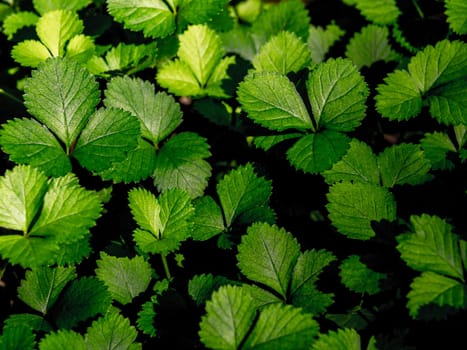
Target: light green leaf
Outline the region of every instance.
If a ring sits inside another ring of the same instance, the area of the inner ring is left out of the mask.
[[[111,167],[114,162],[123,161],[129,151],[136,148],[140,131],[140,126],[138,121],[127,112],[114,108],[101,108],[89,117],[88,122],[81,133],[72,154],[85,168],[91,171],[101,171]]]
[[[330,331],[326,334],[320,334],[318,339],[311,348],[313,350],[361,350],[361,339],[359,335],[355,329],[347,328],[342,329],[338,329],[337,331]]]
[[[178,96],[200,96],[203,94],[202,89],[194,74],[189,67],[184,61],[176,60],[167,62],[159,68],[156,79],[159,85],[168,89],[168,91]]]
[[[446,10],[445,13],[447,17],[447,22],[449,23],[450,27],[455,33],[460,34],[467,34],[467,4],[462,0],[445,0],[445,6]]]
[[[225,227],[221,209],[211,196],[204,196],[194,200],[195,214],[193,220],[193,231],[191,235],[194,240],[205,241],[224,231]]]
[[[48,60],[32,73],[32,77],[27,80],[24,87],[25,92],[24,99],[29,112],[44,124],[64,142],[68,150],[81,132],[89,116],[93,113],[98,102],[100,94],[97,83],[91,75],[76,61],[65,59],[56,58]],[[53,100],[49,96],[54,96]]]
[[[83,64],[87,62],[93,55],[95,50],[95,46],[93,41],[91,37],[81,34],[75,36],[70,39],[66,48],[66,52],[65,57],[71,58]]]
[[[148,191],[142,188],[131,189],[128,195],[131,212],[136,223],[144,230],[149,232],[157,238],[159,238],[162,227],[160,216],[161,207],[158,201],[154,195]]]
[[[281,131],[289,129],[310,130],[315,130],[304,103],[292,82],[285,76],[278,73],[270,72],[261,72],[259,73],[253,73],[246,77],[244,81],[240,83],[237,91],[238,95],[238,99],[241,104],[243,109],[248,113],[248,117],[252,119],[257,123],[272,130]]]
[[[134,326],[131,325],[129,320],[115,311],[110,311],[92,323],[88,329],[85,338],[87,349],[94,350],[108,349],[117,350],[132,350],[141,349],[141,344],[135,342],[138,334]]]
[[[412,268],[418,271],[431,271],[464,280],[463,268],[462,263],[459,245],[459,237],[452,232],[452,227],[447,222],[436,216],[431,216],[424,214],[420,216],[411,216],[410,220],[413,226],[414,232],[397,236],[398,244],[397,248],[401,254],[402,259]]]
[[[331,184],[340,181],[358,182],[371,183],[376,185],[380,185],[380,179],[379,170],[376,157],[373,153],[372,149],[366,144],[356,139],[352,139],[349,144],[350,146],[346,154],[338,162],[334,163],[332,168],[323,172],[322,174],[328,184]]]
[[[78,11],[82,9],[88,5],[92,0],[69,0],[65,1],[59,0],[32,0],[35,9],[42,15],[49,11],[60,10]]]
[[[271,195],[272,187],[271,182],[262,177],[257,176],[252,165],[248,162],[245,166],[240,166],[236,169],[225,175],[223,179],[219,181],[216,188],[224,214],[226,227],[230,227],[235,219],[259,208],[269,208],[269,199]]]
[[[433,133],[428,133],[420,140],[420,144],[423,150],[424,155],[432,164],[432,169],[435,170],[440,169],[444,170],[447,169],[451,169],[454,167],[454,163],[449,159],[448,154],[450,152],[457,152],[456,148],[449,136],[445,133],[439,132],[435,132]]]
[[[161,211],[160,215],[162,228],[161,232],[163,238],[167,239],[176,240],[180,242],[187,239],[192,229],[192,217],[194,213],[194,208],[192,204],[190,195],[185,191],[175,188],[163,192],[159,197],[159,202],[161,207]]]
[[[55,260],[59,266],[71,265],[75,265],[81,263],[84,258],[88,258],[91,254],[92,250],[90,244],[91,235],[86,235],[76,241],[68,242],[61,242],[59,245],[59,250],[56,255]]]
[[[167,4],[162,0],[129,1],[125,0],[107,0],[107,9],[110,15],[118,22],[123,24],[125,28],[134,31],[142,31],[146,37],[157,38],[163,38],[175,31],[175,16]]]
[[[109,83],[105,92],[106,97],[104,102],[107,107],[114,107],[123,109],[138,118],[141,123],[141,132],[142,136],[156,144],[168,136],[179,126],[182,121],[182,114],[179,104],[175,102],[174,98],[163,92],[155,93],[153,84],[138,78],[125,77],[115,77]]]
[[[33,119],[22,118],[24,119],[12,119],[3,124],[0,133],[0,144],[4,152],[9,154],[10,160],[20,164],[27,164],[40,169],[47,175],[52,176],[61,176],[71,171],[71,163],[64,150],[53,134],[45,127]]]
[[[318,64],[323,62],[331,46],[341,38],[346,32],[337,25],[332,23],[323,28],[319,26],[315,27],[316,26],[311,25],[309,29],[308,45],[313,63]]]
[[[4,176],[0,177],[0,226],[9,229],[21,231],[25,234],[28,233],[30,225],[40,209],[43,198],[48,188],[47,181],[47,177],[40,171],[29,166],[19,165],[12,169],[5,172]]]
[[[259,52],[255,57],[252,63],[254,67],[257,71],[264,71],[277,72],[284,75],[291,72],[297,72],[308,66],[311,61],[310,53],[306,44],[294,33],[284,31],[270,38],[268,42],[261,47]]]
[[[225,91],[223,86],[224,82],[228,77],[227,71],[230,66],[236,62],[235,56],[228,56],[221,59],[220,61],[215,67],[211,75],[208,80],[206,88],[204,90],[206,95],[214,97],[223,98],[227,98],[231,96]]]
[[[307,135],[299,139],[287,152],[287,157],[290,162],[296,169],[301,170],[307,173],[315,174],[331,168],[333,164],[339,160],[346,152],[349,146],[350,140],[346,134],[330,130],[324,130],[324,131]]]
[[[58,266],[54,268],[46,267],[42,267],[32,270],[27,271],[26,275],[18,289],[18,295],[20,299],[32,308],[46,315],[56,302],[60,294],[65,287],[67,283],[71,281],[77,277],[76,273],[74,268],[67,268]]]
[[[222,276],[214,276],[211,274],[203,274],[201,275],[196,275],[189,281],[188,286],[188,292],[191,297],[197,305],[201,305],[211,298],[212,293],[217,290],[222,286],[232,284],[234,284],[226,278]]]
[[[0,337],[0,350],[33,350],[35,347],[35,337],[33,333],[31,328],[23,325],[19,325],[15,327],[5,327],[1,336]]]
[[[366,293],[370,295],[376,294],[381,291],[380,285],[380,281],[387,277],[385,274],[374,271],[365,264],[360,261],[360,257],[357,255],[351,255],[341,262],[339,274],[342,282],[348,289],[357,293]]]
[[[205,159],[211,155],[206,139],[195,133],[189,132],[183,132],[169,139],[160,150],[156,157],[155,167],[153,176],[155,184],[160,192],[173,188],[178,188],[186,191],[194,198],[202,195],[208,183],[208,180],[211,174],[211,166]]]
[[[255,308],[261,309],[268,305],[276,303],[284,303],[283,299],[275,293],[269,291],[258,286],[254,284],[242,284],[242,288],[246,291],[253,297],[254,301]]]
[[[362,68],[364,66],[370,67],[374,63],[381,61],[387,62],[397,60],[399,59],[399,55],[390,46],[388,37],[389,33],[388,28],[375,25],[368,25],[359,32],[354,35],[350,40],[346,48],[346,56],[351,59],[358,68]]]
[[[416,318],[421,307],[432,303],[441,306],[450,306],[458,309],[465,308],[467,293],[465,285],[454,279],[446,277],[430,271],[426,272],[423,272],[420,276],[415,278],[411,285],[411,291],[407,294],[408,300],[407,306],[412,317]]]
[[[244,346],[242,349],[257,349],[272,350],[276,349],[289,350],[308,350],[319,332],[319,324],[313,319],[311,314],[303,313],[300,308],[296,308],[290,305],[285,305],[280,303],[276,303],[265,307],[260,313],[258,320],[255,325]]]
[[[226,7],[229,2],[228,0],[192,0],[190,1],[182,1],[183,7],[182,5],[180,9],[179,16],[183,17],[188,23],[197,24],[208,23],[215,17],[221,13]]]
[[[361,13],[368,21],[383,25],[392,24],[396,22],[399,15],[400,15],[400,11],[396,4],[396,0],[356,0],[355,5]]]
[[[252,297],[243,289],[237,286],[223,286],[212,294],[212,298],[206,304],[206,313],[201,319],[199,335],[202,343],[207,347],[211,349],[217,349],[234,350],[238,349],[249,330],[255,317],[256,311],[254,306]]]
[[[38,41],[34,40],[26,40],[19,43],[13,47],[11,54],[13,59],[18,63],[24,66],[35,68],[39,66],[43,62],[47,59],[51,57],[51,55],[47,48],[43,44]]]
[[[48,333],[40,342],[39,345],[39,350],[50,350],[63,349],[84,350],[88,349],[82,335],[78,333],[71,330],[58,330],[60,331]]]
[[[22,235],[2,235],[0,238],[0,255],[3,259],[7,259],[12,264],[18,264],[24,268],[35,267],[50,263],[55,257],[58,251],[59,247],[54,240],[46,237],[37,237],[31,236],[27,237]]]
[[[423,183],[430,179],[432,177],[427,173],[431,168],[431,162],[424,157],[424,153],[421,149],[419,145],[411,144],[399,144],[386,148],[383,152],[378,155],[378,165],[380,169],[383,186],[390,188],[396,185],[408,184],[415,185]]]
[[[307,81],[307,90],[313,112],[314,118],[318,126],[339,131],[352,131],[359,125],[365,116],[366,108],[366,100],[369,94],[368,88],[362,76],[352,62],[348,59],[337,58],[339,59],[330,59],[319,65],[316,69],[311,72]]]
[[[12,13],[5,18],[3,22],[3,33],[8,36],[8,40],[12,40],[15,33],[25,27],[31,26],[35,26],[39,18],[35,13],[28,11],[21,11],[19,12]]]
[[[364,240],[370,239],[375,233],[371,226],[371,221],[379,221],[385,219],[391,221],[395,220],[396,216],[396,203],[391,193],[385,188],[375,185],[367,183],[356,183],[340,182],[331,186],[327,196],[328,203],[326,207],[329,213],[329,218],[338,231],[350,238]]]
[[[282,296],[285,301],[287,299],[291,275],[296,262],[300,254],[300,246],[294,237],[283,229],[264,223],[255,223],[248,228],[247,235],[243,236],[239,246],[237,258],[240,271],[249,279],[266,285],[270,287]]]
[[[113,299],[123,305],[130,303],[138,295],[146,290],[151,280],[152,274],[152,270],[151,265],[140,256],[135,256],[134,258],[120,257],[115,257],[108,255],[104,252],[101,252],[100,259],[97,260],[97,268],[95,271],[97,277],[104,282],[111,294]]]

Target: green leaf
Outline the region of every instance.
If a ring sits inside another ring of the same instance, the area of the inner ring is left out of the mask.
[[[449,136],[445,133],[439,132],[435,132],[431,133],[427,133],[420,141],[420,144],[423,150],[423,153],[426,159],[428,159],[432,164],[432,169],[435,170],[441,169],[442,170],[451,169],[454,167],[454,163],[450,160],[448,156],[449,152],[457,152],[456,148]]]
[[[35,68],[39,66],[44,61],[51,57],[51,55],[47,48],[43,44],[38,41],[34,40],[26,40],[21,42],[14,46],[11,52],[12,58],[18,63],[24,66],[29,67]]]
[[[346,56],[351,59],[358,68],[362,68],[364,66],[370,67],[374,63],[381,61],[388,62],[400,59],[399,56],[390,46],[388,37],[389,33],[388,28],[375,25],[368,25],[352,37],[346,47]]]
[[[75,327],[80,321],[84,321],[100,313],[105,314],[111,304],[111,296],[106,287],[99,279],[92,277],[84,277],[73,281],[63,292],[54,307],[53,314],[56,325],[60,328],[69,329]]]
[[[199,275],[195,275],[192,279],[189,280],[188,287],[188,293],[198,306],[203,304],[210,299],[213,292],[217,290],[222,286],[232,284],[232,282],[226,278],[222,276],[214,276],[211,274],[203,274]]]
[[[32,308],[46,315],[56,302],[60,294],[65,287],[67,283],[71,281],[77,277],[76,273],[74,268],[67,268],[58,266],[54,268],[42,267],[32,270],[27,271],[25,278],[21,281],[21,285],[18,289],[18,295],[20,299]]]
[[[95,271],[97,277],[104,282],[111,294],[113,299],[124,305],[129,303],[137,296],[146,290],[151,280],[152,274],[152,270],[151,265],[140,256],[137,256],[131,259],[126,257],[114,257],[101,252],[100,258],[97,262],[97,268]]]
[[[333,23],[323,28],[319,26],[315,26],[311,25],[309,30],[309,34],[307,43],[311,54],[312,62],[316,64],[323,62],[331,46],[341,38],[345,34],[344,30],[337,25]]]
[[[64,150],[54,135],[46,128],[38,122],[33,119],[22,118],[24,119],[12,119],[3,124],[0,133],[0,144],[3,151],[9,155],[10,160],[20,164],[28,164],[42,170],[46,175],[53,176],[62,176],[71,171],[71,163]]]
[[[153,175],[155,184],[160,192],[173,188],[178,188],[186,191],[194,198],[202,195],[208,184],[208,180],[211,174],[211,165],[204,159],[211,156],[207,140],[195,133],[189,132],[184,132],[174,136],[168,140],[160,150],[156,157],[156,161]]]
[[[28,233],[31,224],[34,218],[40,209],[43,198],[47,190],[47,177],[40,171],[32,167],[19,165],[11,170],[7,170],[4,175],[0,179],[0,226],[9,229],[21,231],[25,234]]]
[[[168,89],[172,93],[178,96],[202,96],[203,92],[202,88],[187,64],[184,61],[177,60],[166,62],[158,71],[156,79],[159,85]]]
[[[67,349],[86,350],[88,349],[82,335],[78,333],[71,330],[58,330],[60,331],[49,333],[43,338],[39,344],[39,350],[46,350]]]
[[[339,274],[342,282],[348,289],[357,293],[366,293],[370,295],[376,294],[381,291],[380,285],[380,281],[386,278],[386,275],[381,273],[376,272],[371,269],[365,264],[360,261],[360,257],[357,255],[351,255],[341,262]]]
[[[161,208],[159,203],[155,196],[150,192],[142,188],[134,188],[128,193],[129,205],[134,219],[138,225],[142,229],[149,232],[156,237],[160,239],[160,232],[162,229],[162,225],[160,215]]]
[[[226,227],[230,227],[235,220],[242,215],[246,215],[249,212],[257,210],[257,208],[269,208],[269,199],[271,195],[272,187],[271,182],[263,177],[257,176],[252,165],[248,162],[245,166],[240,166],[229,173],[218,183],[216,188],[224,214]]]
[[[94,350],[106,349],[119,350],[141,349],[140,344],[135,342],[138,334],[134,326],[131,325],[129,320],[115,311],[110,311],[92,323],[92,324],[87,330],[85,338],[87,349]]]
[[[127,112],[113,108],[101,108],[89,117],[88,122],[81,133],[72,154],[85,168],[91,171],[101,171],[111,167],[112,163],[124,160],[128,152],[136,148],[140,131],[140,126],[138,121]]]
[[[439,306],[450,306],[458,309],[465,308],[467,297],[467,293],[465,285],[454,279],[443,276],[433,272],[427,271],[429,272],[423,272],[420,276],[415,278],[411,285],[411,290],[407,296],[409,300],[407,304],[410,314],[414,318],[418,317],[419,309],[423,306],[433,303]]]
[[[291,72],[297,72],[308,66],[311,61],[310,53],[306,44],[294,33],[284,31],[269,39],[269,41],[261,47],[259,52],[255,57],[252,63],[254,67],[257,71],[265,71],[276,72],[284,75]]]
[[[330,331],[326,334],[320,334],[318,339],[311,348],[313,350],[361,350],[361,339],[359,335],[355,329],[347,328],[342,329],[338,329],[337,331]]]
[[[57,0],[32,0],[35,9],[41,14],[43,14],[50,11],[59,10],[79,11],[88,5],[92,0],[69,0],[65,1]]]
[[[431,271],[464,280],[462,263],[459,245],[459,237],[452,232],[452,227],[439,217],[424,214],[420,216],[411,216],[410,220],[413,226],[413,232],[397,236],[398,244],[397,248],[401,254],[402,259],[412,268],[418,271]]]
[[[355,5],[361,13],[368,21],[383,25],[392,24],[396,22],[400,14],[400,11],[396,4],[396,0],[355,0]]]
[[[223,44],[224,49],[229,53],[234,53],[238,55],[244,59],[251,62],[257,53],[257,47],[251,31],[249,27],[236,23],[233,29],[227,32],[219,33],[220,37],[222,38]]]
[[[432,177],[427,173],[431,168],[431,162],[424,157],[424,153],[421,149],[419,145],[411,144],[399,144],[386,148],[383,152],[378,155],[378,165],[380,169],[383,186],[390,188],[396,185],[408,184],[415,185],[423,183],[430,179]]]
[[[467,5],[464,1],[460,0],[445,0],[445,6],[446,10],[445,13],[447,17],[447,21],[450,27],[455,33],[460,34],[467,34]]]
[[[287,134],[268,135],[266,136],[256,136],[253,138],[253,142],[255,146],[264,150],[267,151],[276,145],[286,140],[297,138],[302,136],[302,134],[298,133],[289,133]]]
[[[33,350],[35,347],[35,337],[33,333],[31,328],[23,325],[19,325],[15,327],[5,327],[1,336],[0,337],[0,350]]]
[[[264,223],[255,223],[248,228],[247,235],[243,236],[238,249],[237,259],[240,270],[248,279],[264,284],[277,292],[286,300],[288,295],[288,290],[293,269],[300,254],[300,246],[294,237],[283,229]]]
[[[35,26],[39,18],[35,13],[28,11],[21,11],[19,12],[12,13],[5,18],[3,22],[3,33],[8,36],[8,40],[12,40],[14,35],[22,28],[31,26]]]
[[[195,240],[205,241],[223,232],[225,228],[221,209],[211,196],[204,196],[194,200],[195,214],[193,220],[193,231],[191,236]]]
[[[340,182],[331,186],[327,195],[328,204],[326,206],[329,213],[329,218],[338,231],[350,238],[364,240],[370,239],[375,233],[371,226],[371,221],[379,221],[385,219],[391,221],[395,220],[396,216],[396,204],[392,195],[387,189],[379,186],[367,183],[356,183]]]
[[[55,257],[58,251],[59,247],[55,241],[49,237],[37,237],[31,236],[27,237],[22,235],[4,235],[0,237],[0,254],[2,258],[7,259],[12,264],[18,264],[25,268],[30,267],[37,267],[51,262]]]
[[[211,349],[230,349],[234,350],[239,349],[240,345],[247,334],[255,317],[256,312],[252,298],[245,290],[238,286],[223,286],[212,294],[212,298],[206,304],[206,313],[201,320],[199,334],[202,343],[207,347]]]
[[[65,57],[73,59],[81,63],[85,64],[88,60],[92,58],[95,50],[95,46],[92,38],[83,34],[79,34],[71,38],[67,44]]]
[[[302,313],[301,309],[289,305],[279,304],[268,305],[261,311],[257,322],[253,330],[249,336],[243,348],[246,349],[260,349],[271,350],[275,349],[292,350],[309,349],[315,338],[319,332],[319,324],[312,318],[311,314]]]
[[[81,263],[83,259],[87,258],[91,255],[92,249],[90,243],[91,235],[86,235],[76,241],[68,242],[61,242],[59,245],[59,250],[56,255],[55,260],[59,266],[70,265],[75,265]]]
[[[142,2],[138,1],[116,0],[107,0],[107,10],[114,20],[123,24],[125,28],[134,31],[142,31],[144,36],[154,38],[163,38],[175,31],[175,17],[168,5],[162,0],[150,0]]]
[[[41,316],[34,314],[21,313],[17,313],[9,316],[5,321],[4,326],[4,330],[7,328],[15,328],[23,326],[38,332],[46,332],[44,333],[50,332],[53,330],[52,326],[43,318]]]
[[[213,18],[220,14],[226,7],[229,2],[228,0],[192,0],[188,1],[182,2],[183,6],[182,5],[180,9],[179,16],[184,18],[188,23],[197,24],[201,24],[210,22]]]
[[[25,92],[24,99],[29,112],[48,127],[60,140],[64,142],[68,150],[81,132],[89,117],[93,113],[98,102],[100,93],[96,81],[80,64],[72,60],[56,58],[48,60],[40,66],[38,70],[32,72],[32,77],[27,80],[24,87]]]
[[[142,305],[141,311],[138,313],[137,326],[140,331],[144,334],[151,336],[149,337],[154,337],[158,334],[154,324],[154,318],[156,317],[156,313],[154,309],[154,304],[151,300]]]
[[[254,301],[255,308],[261,309],[268,305],[276,303],[283,303],[284,301],[275,293],[262,288],[254,284],[242,284],[242,288],[246,291],[253,297]]]
[[[292,82],[286,76],[273,72],[261,72],[259,73],[253,73],[247,76],[244,81],[240,83],[237,91],[238,99],[241,104],[243,109],[248,113],[248,117],[252,119],[257,123],[272,130],[281,131],[289,129],[310,130],[315,130],[305,105],[303,101]]]
[[[107,107],[113,107],[120,108],[130,113],[138,118],[141,124],[141,136],[157,144],[171,134],[182,122],[182,114],[179,104],[175,102],[174,98],[163,92],[159,92],[155,94],[153,84],[138,78],[125,77],[115,77],[109,83],[105,92],[106,97],[104,102]]]
[[[307,81],[307,90],[313,113],[314,118],[318,126],[339,131],[352,131],[359,125],[365,116],[366,110],[366,102],[369,92],[368,88],[361,74],[352,62],[347,59],[337,58],[339,59],[330,59],[319,65],[316,69],[311,72]]]
[[[316,174],[331,168],[333,164],[343,157],[349,147],[350,140],[346,134],[330,130],[324,130],[324,131],[307,135],[299,139],[287,152],[287,157],[290,162],[296,169],[304,171],[306,173]]]
[[[346,154],[339,161],[335,163],[331,169],[325,170],[322,174],[328,184],[331,184],[339,181],[360,182],[378,185],[380,184],[380,177],[377,159],[372,150],[367,144],[356,139],[352,139],[349,144],[350,146]]]

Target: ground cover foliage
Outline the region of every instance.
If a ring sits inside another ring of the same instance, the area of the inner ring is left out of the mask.
[[[143,1],[103,0],[4,0],[0,2],[0,75],[0,141],[2,169],[0,181],[0,349],[343,349],[424,349],[439,344],[446,348],[465,343],[467,244],[466,204],[467,112],[467,8],[464,1],[326,0],[303,1],[153,0]]]

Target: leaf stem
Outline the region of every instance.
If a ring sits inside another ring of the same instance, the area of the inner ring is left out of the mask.
[[[419,5],[417,0],[412,0],[412,2],[418,13],[420,17],[421,18],[423,19],[424,18],[424,14],[420,6]]]
[[[162,254],[161,253],[161,257],[164,269],[166,276],[170,281],[171,277],[171,276],[167,260],[166,255]]]
[[[1,88],[0,89],[0,94],[5,96],[14,101],[20,104],[24,104],[22,103],[24,102],[12,94],[8,93],[8,92]]]

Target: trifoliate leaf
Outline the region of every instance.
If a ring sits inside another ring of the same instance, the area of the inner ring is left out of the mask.
[[[412,216],[410,217],[414,232],[400,235],[397,238],[399,243],[397,248],[401,254],[402,259],[412,268],[420,272],[430,271],[446,275],[451,277],[463,279],[463,270],[459,244],[459,237],[452,232],[452,226],[437,216],[431,216],[424,214],[420,216]]]
[[[80,321],[84,321],[100,313],[105,314],[112,302],[111,296],[105,285],[99,279],[92,277],[85,277],[73,281],[63,292],[55,305],[53,312],[56,325],[61,328],[69,329],[75,327]]]
[[[155,93],[153,84],[138,78],[125,77],[115,77],[109,83],[105,92],[106,97],[104,102],[107,107],[114,107],[123,109],[138,118],[141,124],[141,136],[157,144],[168,136],[179,126],[182,121],[182,114],[179,104],[175,102],[174,98],[163,92]]]
[[[271,292],[258,286],[254,284],[242,284],[242,288],[246,291],[253,297],[254,301],[254,305],[256,309],[261,309],[270,304],[279,303],[285,302],[275,292]]]
[[[224,231],[225,227],[221,209],[211,196],[204,196],[194,200],[195,213],[193,220],[193,231],[191,235],[193,239],[202,241],[207,240]]]
[[[45,316],[51,308],[52,308],[66,284],[76,278],[76,273],[74,268],[67,268],[58,266],[54,268],[46,267],[42,267],[32,270],[27,271],[25,278],[18,289],[18,295],[20,299],[32,308],[40,312]]]
[[[23,325],[19,325],[15,327],[5,327],[0,337],[0,350],[31,350],[35,349],[35,337],[33,333],[31,328]]]
[[[48,188],[47,177],[40,171],[32,167],[19,165],[12,169],[5,172],[4,176],[0,177],[0,227],[21,231],[25,234],[28,233],[30,225],[40,209],[43,198]]]
[[[264,223],[255,223],[249,227],[247,235],[243,236],[239,246],[237,258],[239,267],[241,271],[248,279],[267,285],[281,295],[285,301],[286,300],[292,272],[300,253],[300,246],[294,237],[283,229]]]
[[[357,293],[366,293],[370,295],[376,294],[381,291],[380,285],[380,281],[386,278],[385,274],[376,272],[371,269],[361,261],[359,255],[351,255],[340,264],[340,275],[342,283],[349,289]]]
[[[396,4],[396,0],[356,0],[355,5],[364,17],[371,22],[383,25],[392,24],[396,22],[399,15],[400,15],[400,11]]]
[[[445,6],[446,10],[445,13],[447,17],[447,21],[450,27],[455,33],[460,34],[467,34],[467,4],[462,0],[445,0]]]
[[[331,184],[339,181],[360,182],[369,183],[379,185],[380,183],[380,177],[377,159],[372,150],[367,144],[356,139],[352,139],[349,144],[350,146],[346,154],[338,162],[334,163],[332,168],[323,172],[322,174],[327,183]]]
[[[390,188],[396,185],[406,184],[415,185],[423,183],[430,179],[432,177],[427,173],[431,168],[431,164],[429,160],[425,158],[422,150],[419,145],[411,144],[399,144],[386,148],[383,152],[378,155],[378,165],[380,169],[383,186]]]
[[[67,349],[86,350],[88,349],[82,335],[78,333],[71,330],[58,330],[60,331],[50,333],[45,336],[39,343],[39,350],[46,350]]]
[[[140,131],[140,125],[138,121],[127,112],[113,108],[101,108],[91,115],[79,138],[72,155],[79,161],[82,166],[91,171],[102,171],[111,167],[112,163],[124,160],[128,152],[136,148]]]
[[[341,38],[345,33],[338,25],[334,24],[328,24],[324,29],[321,27],[310,26],[308,40],[307,44],[311,53],[311,56],[313,63],[318,64],[323,62],[331,46]]]
[[[26,82],[24,88],[25,92],[24,99],[29,112],[50,129],[60,140],[64,142],[68,150],[81,132],[89,116],[93,113],[98,102],[100,94],[97,83],[91,75],[76,61],[65,59],[56,58],[48,60],[39,67]]]
[[[4,325],[4,329],[9,328],[16,328],[22,326],[28,327],[34,331],[39,332],[43,332],[45,333],[53,331],[52,326],[45,319],[38,315],[34,314],[21,313],[17,313],[9,316],[5,321]]]
[[[245,344],[245,349],[260,349],[271,350],[275,349],[294,350],[301,350],[309,349],[315,338],[319,332],[319,324],[313,319],[311,314],[303,313],[301,309],[288,305],[278,303],[267,306],[261,310],[258,320],[255,325]]]
[[[258,176],[255,172],[253,166],[248,162],[245,166],[240,166],[229,173],[218,183],[216,188],[224,214],[226,227],[230,227],[235,219],[242,215],[261,207],[269,208],[269,199],[271,195],[272,186],[270,181]]]
[[[211,274],[203,274],[199,275],[196,275],[189,281],[188,286],[188,292],[191,297],[197,305],[201,305],[211,298],[212,293],[217,290],[222,286],[226,285],[233,284],[233,282],[222,276],[214,276]]]
[[[259,52],[255,57],[252,63],[254,67],[257,71],[264,71],[277,72],[284,75],[291,72],[297,72],[308,66],[311,61],[310,53],[306,44],[294,33],[284,31],[269,39],[269,41],[261,47]]]
[[[241,104],[243,109],[248,113],[248,117],[252,119],[257,123],[272,130],[281,131],[289,129],[310,130],[315,130],[305,105],[303,101],[292,82],[286,76],[273,72],[261,72],[259,73],[253,73],[246,77],[244,81],[240,83],[237,91],[238,99]]]
[[[153,175],[155,184],[160,192],[173,188],[178,188],[186,191],[194,198],[202,195],[208,183],[208,180],[211,174],[211,166],[205,159],[211,155],[208,144],[206,139],[195,133],[189,132],[184,132],[174,136],[165,143],[156,156],[156,161]]]
[[[369,93],[368,88],[362,76],[352,62],[348,59],[337,58],[339,59],[330,59],[319,65],[316,69],[311,72],[307,81],[307,90],[313,112],[313,116],[318,126],[339,131],[351,131],[361,124],[361,120],[365,117],[366,107],[365,103]]]
[[[46,175],[53,176],[61,176],[71,171],[71,163],[64,150],[54,135],[45,127],[33,119],[22,118],[10,120],[2,125],[0,132],[0,144],[3,151],[9,155],[10,160],[20,164],[28,164],[42,170]]]
[[[151,280],[152,274],[152,270],[151,265],[140,256],[132,258],[122,257],[114,257],[101,252],[101,256],[97,263],[97,268],[95,271],[97,277],[102,280],[109,290],[114,300],[124,305],[129,303],[137,296],[146,290]]]
[[[82,9],[88,5],[92,0],[69,0],[65,1],[57,0],[32,0],[35,9],[41,14],[45,14],[47,12],[57,10],[67,10],[76,12]]]
[[[407,296],[409,300],[407,304],[410,314],[413,318],[417,317],[420,308],[425,305],[433,303],[439,306],[450,306],[458,309],[465,308],[466,292],[465,285],[459,282],[458,280],[446,277],[430,271],[426,272],[423,272],[420,276],[415,278],[411,285],[411,290]]]
[[[38,41],[34,40],[26,40],[21,42],[14,46],[11,52],[12,58],[18,63],[24,66],[29,67],[36,68],[43,62],[47,59],[51,57],[50,53],[47,48],[47,47]]]
[[[212,298],[206,304],[206,313],[201,319],[199,335],[202,343],[207,347],[211,349],[238,349],[249,330],[255,317],[256,311],[252,298],[245,290],[238,286],[223,286],[212,294]]]
[[[110,311],[92,323],[88,329],[85,338],[87,348],[91,350],[110,349],[114,350],[141,349],[141,344],[135,342],[138,334],[134,326],[131,325],[129,320],[115,311]]]
[[[420,144],[423,150],[423,153],[426,159],[428,159],[432,164],[432,169],[435,170],[439,169],[443,170],[447,169],[451,169],[454,167],[454,163],[450,160],[449,161],[448,153],[457,151],[455,146],[450,138],[446,133],[438,132],[428,133],[420,140]]]
[[[351,238],[365,240],[373,237],[375,233],[371,226],[371,221],[379,221],[385,219],[391,221],[395,220],[396,216],[396,203],[391,193],[385,188],[375,185],[367,183],[356,183],[340,182],[331,186],[327,195],[328,203],[326,206],[329,212],[329,217],[332,223],[337,229],[341,233]]]
[[[388,28],[375,25],[368,25],[359,32],[354,35],[350,40],[346,48],[346,56],[351,59],[358,68],[362,68],[364,66],[370,67],[374,63],[381,61],[387,62],[399,59],[399,55],[391,48],[388,37],[389,33]]]
[[[146,37],[157,38],[163,38],[175,31],[175,16],[164,0],[150,0],[145,2],[121,0],[107,0],[107,9],[110,15],[118,22],[123,24],[125,28],[134,31],[142,31]]]
[[[157,331],[154,323],[154,319],[156,315],[154,308],[154,304],[151,300],[142,305],[142,309],[138,313],[137,326],[139,330],[143,333],[151,337],[155,337],[157,335]]]
[[[165,87],[172,93],[178,96],[202,96],[203,92],[202,88],[193,73],[185,62],[178,60],[166,62],[159,70],[156,79],[160,86]]]
[[[326,334],[320,334],[319,338],[313,343],[312,350],[361,350],[361,340],[360,336],[355,329],[346,328],[344,329],[339,329],[336,331],[330,331]]]
[[[330,130],[324,130],[324,131],[307,135],[299,139],[287,152],[287,157],[290,162],[296,169],[301,170],[307,173],[315,174],[331,168],[333,164],[339,160],[346,152],[349,146],[350,139],[345,134]]]
[[[35,13],[27,11],[19,11],[21,12],[12,13],[5,18],[3,22],[3,33],[8,36],[8,40],[12,40],[15,33],[21,29],[25,27],[31,26],[35,26],[39,18]]]
[[[159,203],[155,196],[147,190],[141,188],[131,189],[128,195],[131,212],[135,221],[141,229],[149,232],[157,238],[160,238],[160,232],[162,229],[162,225],[160,215],[161,208]]]

